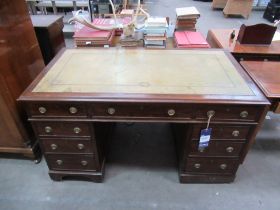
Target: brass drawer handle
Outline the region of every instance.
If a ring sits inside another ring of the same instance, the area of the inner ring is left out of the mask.
[[[61,160],[56,160],[57,165],[62,165],[63,163],[63,161]]]
[[[51,144],[50,146],[52,150],[55,150],[59,147],[55,144]]]
[[[75,134],[77,134],[81,133],[82,129],[81,131],[81,128],[77,127],[76,126],[73,130]]]
[[[195,166],[194,167],[197,169],[199,169],[201,166],[201,164],[197,163],[193,165]]]
[[[221,164],[220,167],[220,169],[225,170],[227,168],[227,164]]]
[[[107,113],[111,115],[115,114],[115,109],[111,107],[109,109],[108,107]]]
[[[78,111],[79,110],[75,107],[71,107],[70,106],[69,111],[71,114],[76,114]]]
[[[83,150],[85,148],[84,144],[78,144],[77,147],[79,150]]]
[[[237,137],[239,136],[240,132],[238,130],[234,130],[232,133],[232,136]]]
[[[52,128],[50,126],[46,126],[44,130],[45,130],[46,133],[51,133],[52,132]]]
[[[168,112],[169,117],[170,116],[174,116],[176,112],[175,111],[174,109],[169,109]]]
[[[210,118],[208,117],[213,117],[215,115],[215,111],[213,110],[211,110],[207,112],[207,117]]]
[[[232,153],[234,150],[234,148],[232,147],[227,147],[226,150],[228,153]]]
[[[84,166],[88,165],[88,162],[84,160],[82,160],[81,163],[82,166]]]
[[[39,107],[38,109],[41,114],[45,114],[47,111],[48,110],[44,107]]]
[[[240,113],[240,117],[243,118],[247,118],[248,116],[248,112],[247,111],[243,111]]]

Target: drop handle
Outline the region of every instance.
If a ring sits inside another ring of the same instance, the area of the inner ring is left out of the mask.
[[[81,128],[77,127],[76,126],[73,130],[75,134],[77,134],[81,133],[82,129],[81,131]]]
[[[79,150],[83,150],[85,148],[84,144],[78,144],[77,147]]]
[[[238,130],[234,130],[232,133],[232,136],[237,137],[239,136],[240,132]]]
[[[175,111],[174,109],[169,109],[167,113],[168,113],[169,116],[174,116],[176,112]]]
[[[50,126],[46,126],[44,129],[46,133],[51,133],[52,132],[52,128]]]
[[[207,112],[207,117],[209,118],[214,116],[215,115],[215,111],[213,110],[211,110]]]
[[[63,163],[63,161],[62,160],[58,160],[56,161],[57,165],[62,165]]]
[[[75,107],[71,107],[70,106],[69,111],[71,114],[76,114],[78,111],[79,110]]]
[[[52,150],[55,150],[59,147],[55,144],[51,144],[50,146]]]
[[[38,109],[39,113],[44,114],[48,111],[47,110],[45,107],[39,107]]]
[[[234,150],[234,148],[232,147],[227,147],[226,150],[228,153],[232,153]]]
[[[88,162],[84,160],[82,160],[81,163],[82,166],[84,166],[88,165]]]
[[[195,166],[194,167],[197,169],[199,169],[201,166],[201,164],[197,163],[193,165]]]
[[[111,107],[107,109],[107,113],[111,115],[114,115],[116,110],[113,108]]]
[[[227,164],[221,164],[220,167],[220,169],[225,170],[227,168]]]
[[[247,118],[249,114],[247,111],[243,111],[240,113],[240,117],[243,118]]]

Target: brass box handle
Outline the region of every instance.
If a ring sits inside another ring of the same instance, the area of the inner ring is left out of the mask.
[[[201,164],[197,163],[193,165],[195,166],[194,167],[197,169],[201,168]]]
[[[45,129],[46,134],[47,133],[51,133],[52,132],[52,128],[50,126],[46,126]]]
[[[85,148],[84,144],[78,144],[77,147],[79,150],[83,150]]]
[[[77,127],[76,126],[73,130],[75,134],[77,134],[81,133],[82,129],[81,131],[81,128]]]
[[[57,165],[62,165],[63,163],[63,161],[62,160],[58,160],[56,161]]]
[[[111,115],[115,114],[115,109],[111,107],[109,109],[108,107],[107,113]]]

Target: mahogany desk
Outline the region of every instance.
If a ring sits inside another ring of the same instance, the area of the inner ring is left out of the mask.
[[[252,45],[240,44],[236,41],[238,34],[239,30],[235,30],[235,37],[232,41],[230,38],[230,34],[232,33],[233,29],[213,29],[208,31],[207,38],[208,43],[209,43],[212,48],[221,48],[227,50],[232,53],[232,54],[238,61],[247,60],[266,60],[279,61],[280,59],[280,41],[273,41],[271,45]]]
[[[276,113],[280,113],[280,62],[264,61],[266,62],[260,61],[242,61],[241,64],[245,70],[251,77],[271,102],[271,111],[273,111]]]
[[[55,58],[21,96],[19,100],[24,104],[36,135],[39,140],[48,164],[50,177],[54,180],[60,180],[66,176],[82,176],[98,182],[102,181],[105,166],[106,148],[112,123],[119,122],[166,122],[171,123],[175,135],[179,165],[179,175],[181,183],[196,182],[217,183],[232,182],[239,165],[244,159],[267,112],[269,103],[265,97],[230,54],[220,50],[144,50],[106,49],[102,50],[88,49],[68,49]],[[209,148],[198,150],[198,140],[202,129],[206,128],[208,119],[212,115],[210,126],[213,129]]]

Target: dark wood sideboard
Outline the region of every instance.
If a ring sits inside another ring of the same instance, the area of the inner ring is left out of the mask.
[[[16,100],[23,91],[43,69],[45,65],[44,64],[36,37],[27,8],[25,0],[1,0],[0,5],[0,86],[0,153],[7,155],[7,153],[22,154],[30,158],[40,160],[40,154],[38,144],[34,136],[31,126],[23,109],[19,105]]]
[[[54,180],[60,180],[64,177],[73,177],[80,176],[98,182],[103,180],[106,155],[106,146],[110,141],[110,130],[113,122],[144,122],[148,123],[159,122],[170,123],[174,133],[179,163],[179,178],[181,183],[225,183],[233,181],[238,167],[243,161],[249,149],[253,142],[266,114],[270,103],[230,54],[221,50],[137,50],[101,49],[97,50],[89,49],[68,49],[58,55],[26,90],[18,100],[24,104],[31,123],[42,148],[49,168],[49,175]],[[209,146],[205,149],[198,149],[198,142],[201,130],[206,128],[208,119],[212,116],[209,126],[213,129]]]
[[[64,39],[63,30],[64,25],[63,22],[63,16],[59,15],[31,15],[31,18],[32,22],[36,35],[42,54],[45,64],[47,65],[61,49],[65,47],[65,43]]]

